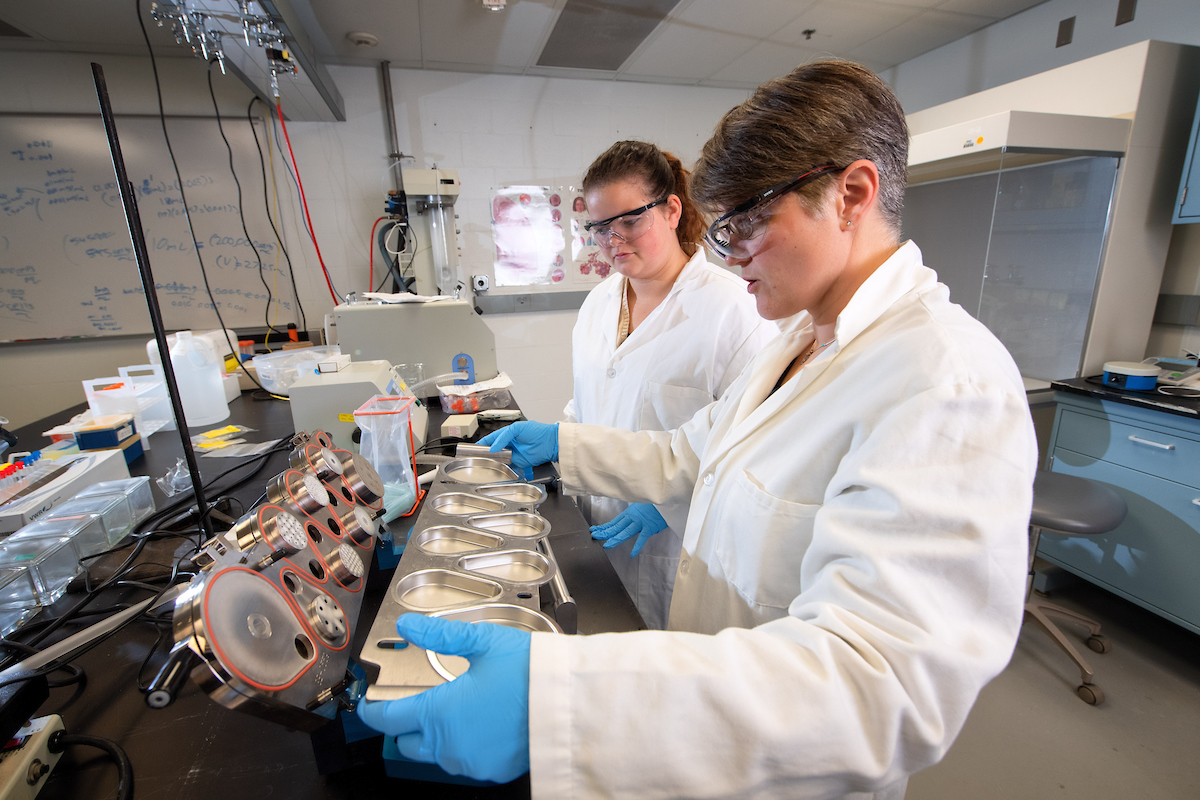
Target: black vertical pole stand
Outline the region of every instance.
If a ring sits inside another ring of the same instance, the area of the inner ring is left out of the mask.
[[[185,416],[167,344],[165,331],[133,187],[127,176],[102,67],[94,61],[91,65],[102,116],[133,247],[162,364],[165,378],[186,461],[191,477],[197,505],[198,526],[205,539],[212,537],[211,522],[196,457],[190,440]]]

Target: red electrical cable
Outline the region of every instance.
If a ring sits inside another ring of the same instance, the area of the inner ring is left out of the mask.
[[[341,303],[334,290],[317,242],[300,176],[299,170],[294,155],[282,113],[279,97],[277,95],[275,105],[280,124],[283,131],[296,180],[300,193],[305,217],[317,256],[335,306]]]
[[[386,216],[381,216],[374,222],[370,236],[369,242],[370,264],[368,291],[375,292],[373,280],[373,255],[376,247],[375,242],[375,231],[379,222],[387,218]]]

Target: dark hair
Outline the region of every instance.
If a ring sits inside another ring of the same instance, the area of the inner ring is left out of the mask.
[[[629,140],[616,143],[593,161],[584,176],[582,186],[585,193],[622,180],[636,179],[642,182],[649,196],[655,200],[674,194],[679,197],[682,205],[682,214],[675,234],[683,250],[689,257],[695,254],[704,234],[705,223],[689,192],[690,175],[677,157],[650,143]]]
[[[692,181],[692,194],[698,204],[708,209],[731,208],[786,179],[827,164],[845,166],[860,158],[872,161],[879,170],[880,184],[877,205],[893,232],[898,236],[907,174],[908,130],[902,107],[885,83],[871,71],[850,61],[828,60],[805,65],[760,86],[750,98],[724,115],[711,139],[703,147]],[[809,212],[819,214],[834,176],[824,176],[796,192]]]

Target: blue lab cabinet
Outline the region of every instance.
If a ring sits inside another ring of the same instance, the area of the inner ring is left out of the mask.
[[[1174,224],[1200,222],[1200,103],[1198,103],[1191,130],[1190,137],[1179,189],[1172,220]]]
[[[1052,471],[1101,481],[1113,485],[1129,505],[1126,521],[1104,536],[1067,536],[1048,534],[1041,538],[1037,555],[1196,633],[1200,631],[1200,419],[1060,391],[1047,465]]]

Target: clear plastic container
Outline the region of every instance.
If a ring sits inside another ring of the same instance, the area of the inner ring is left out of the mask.
[[[411,415],[414,399],[410,397],[375,395],[354,412],[354,421],[361,430],[360,454],[370,462],[384,483],[384,513],[381,520],[386,523],[410,511],[417,501],[417,484],[413,462]]]
[[[128,499],[123,495],[100,495],[88,497],[76,497],[58,506],[48,513],[45,519],[54,519],[92,513],[100,516],[106,532],[108,547],[116,546],[128,536],[133,528],[133,515]]]
[[[0,569],[0,636],[6,637],[38,613],[40,606],[29,570],[22,567]]]
[[[50,605],[65,593],[67,584],[83,571],[77,555],[69,537],[55,538],[41,538],[15,539],[11,538],[0,545],[0,568],[26,568],[31,576],[39,605]]]
[[[157,511],[148,476],[139,476],[127,479],[99,482],[75,494],[76,498],[118,494],[126,497],[131,507],[133,524],[136,525]]]
[[[70,538],[79,558],[83,558],[109,550],[107,532],[100,514],[88,512],[47,519],[40,519],[27,525],[12,535],[8,541],[36,538]]]
[[[341,351],[339,346],[320,346],[287,350],[255,356],[251,361],[260,382],[266,390],[275,394],[288,395],[292,385],[299,377],[302,371],[307,372],[316,368],[315,364],[331,355],[339,355]]]
[[[223,362],[207,341],[193,337],[191,331],[181,331],[176,334],[176,342],[171,348],[171,359],[188,427],[197,427],[216,423],[228,417],[229,413],[222,378],[224,371]]]

